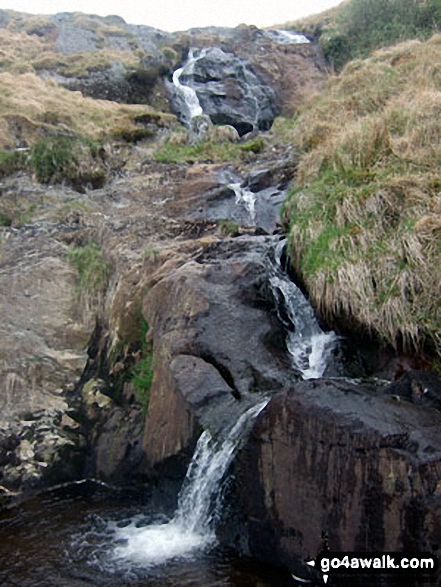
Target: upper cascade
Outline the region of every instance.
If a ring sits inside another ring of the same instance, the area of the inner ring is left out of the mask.
[[[182,108],[181,113],[181,117],[182,121],[188,124],[192,118],[202,115],[203,111],[196,93],[192,87],[183,84],[180,80],[181,76],[185,76],[192,75],[195,63],[200,59],[204,57],[206,51],[202,50],[197,58],[195,57],[191,48],[186,63],[180,68],[174,71],[173,76],[173,83],[177,96],[176,98],[179,102]]]
[[[305,35],[291,31],[287,30],[279,29],[270,30],[264,31],[264,34],[272,40],[280,44],[306,44],[310,43],[309,39]]]
[[[270,283],[277,305],[277,309],[279,317],[286,327],[289,333],[287,339],[287,348],[292,358],[293,367],[301,373],[303,379],[317,379],[324,375],[332,354],[338,344],[338,337],[333,331],[325,332],[321,329],[312,307],[299,288],[289,277],[283,269],[281,258],[287,240],[283,239],[276,246],[274,252],[274,259],[270,264]]]
[[[186,125],[193,116],[203,113],[209,116],[213,124],[233,125],[241,136],[256,130],[269,130],[278,111],[275,93],[254,72],[249,62],[238,57],[233,53],[227,52],[219,47],[212,47],[198,52],[194,49],[190,51],[186,63],[173,74],[173,85],[169,85],[173,110]]]

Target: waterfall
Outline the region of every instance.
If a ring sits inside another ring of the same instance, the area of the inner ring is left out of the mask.
[[[274,42],[281,44],[308,44],[311,42],[302,34],[287,30],[275,29],[277,30],[271,30],[265,31],[266,36],[270,37]]]
[[[274,249],[274,259],[271,259],[269,280],[276,302],[279,318],[288,330],[287,347],[292,359],[294,368],[298,369],[304,379],[312,379],[321,377],[324,373],[332,353],[336,346],[339,337],[332,331],[325,333],[321,328],[310,304],[301,291],[289,277],[283,268],[281,260],[286,240],[281,240]]]
[[[241,187],[241,182],[237,183],[232,183],[228,184],[228,187],[233,190],[236,196],[236,204],[241,205],[243,204],[247,212],[252,223],[254,224],[256,219],[255,202],[256,204],[256,195],[248,189]]]
[[[248,409],[227,433],[222,441],[214,439],[207,430],[200,436],[178,500],[178,507],[172,520],[166,523],[150,525],[138,528],[135,521],[123,528],[114,527],[116,543],[125,542],[115,548],[114,555],[117,561],[148,567],[152,567],[172,559],[186,557],[213,545],[215,541],[215,525],[222,494],[222,482],[242,439],[248,431],[252,421],[265,406],[269,400],[265,400]]]
[[[190,49],[187,60],[184,65],[173,73],[173,83],[178,92],[181,96],[188,110],[189,118],[188,122],[196,116],[202,115],[203,111],[196,93],[194,89],[180,82],[180,78],[183,73],[186,75],[191,75],[194,70],[194,66],[197,61],[205,56],[206,50],[204,49],[200,52],[199,57],[195,57],[192,49]]]

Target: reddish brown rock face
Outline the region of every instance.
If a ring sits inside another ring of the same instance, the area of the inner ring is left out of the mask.
[[[250,544],[254,554],[283,562],[294,568],[297,562],[315,557],[323,546],[323,537],[327,538],[331,551],[431,551],[441,544],[440,512],[441,443],[439,437],[440,414],[432,409],[370,394],[367,390],[347,383],[324,380],[298,383],[291,391],[277,394],[259,417],[238,465],[239,490],[249,520]]]
[[[278,351],[268,343],[271,333],[280,331],[280,326],[269,311],[271,304],[263,295],[266,280],[264,253],[269,240],[265,237],[245,237],[225,244],[214,240],[197,261],[190,261],[161,274],[161,278],[144,299],[143,312],[150,327],[149,333],[153,342],[155,370],[143,444],[149,465],[155,468],[166,466],[167,459],[180,462],[188,462],[201,426],[216,434],[243,412],[244,405],[255,403],[255,392],[281,389],[293,375]]]

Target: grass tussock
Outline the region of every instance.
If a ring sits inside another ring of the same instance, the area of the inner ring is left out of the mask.
[[[95,295],[102,292],[106,288],[109,276],[109,267],[103,256],[101,249],[94,243],[83,246],[74,246],[70,248],[67,255],[67,259],[78,272],[78,285],[79,289],[90,295]]]
[[[369,59],[348,64],[340,76],[331,80],[326,91],[298,118],[294,135],[302,154],[299,166],[297,186],[290,195],[284,212],[290,226],[290,251],[296,269],[302,276],[320,313],[331,321],[343,316],[351,316],[354,321],[393,345],[420,351],[429,347],[441,355],[441,37],[435,37],[426,42],[409,42],[375,53]]]
[[[339,72],[345,64],[356,58],[365,58],[378,48],[390,46],[411,39],[425,40],[441,29],[441,3],[437,0],[346,0],[336,7],[319,14],[287,24],[289,28],[302,31],[318,39],[328,63]]]

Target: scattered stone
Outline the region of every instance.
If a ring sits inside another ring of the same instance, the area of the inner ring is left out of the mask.
[[[72,418],[66,414],[63,414],[60,425],[63,428],[78,429],[80,426],[80,424]]]
[[[188,145],[195,145],[200,143],[208,139],[213,125],[211,121],[209,116],[205,115],[200,115],[192,118],[190,122],[189,132],[188,137]]]
[[[17,450],[18,450],[18,455],[21,461],[29,461],[34,459],[35,453],[31,444],[28,440],[23,440]]]

